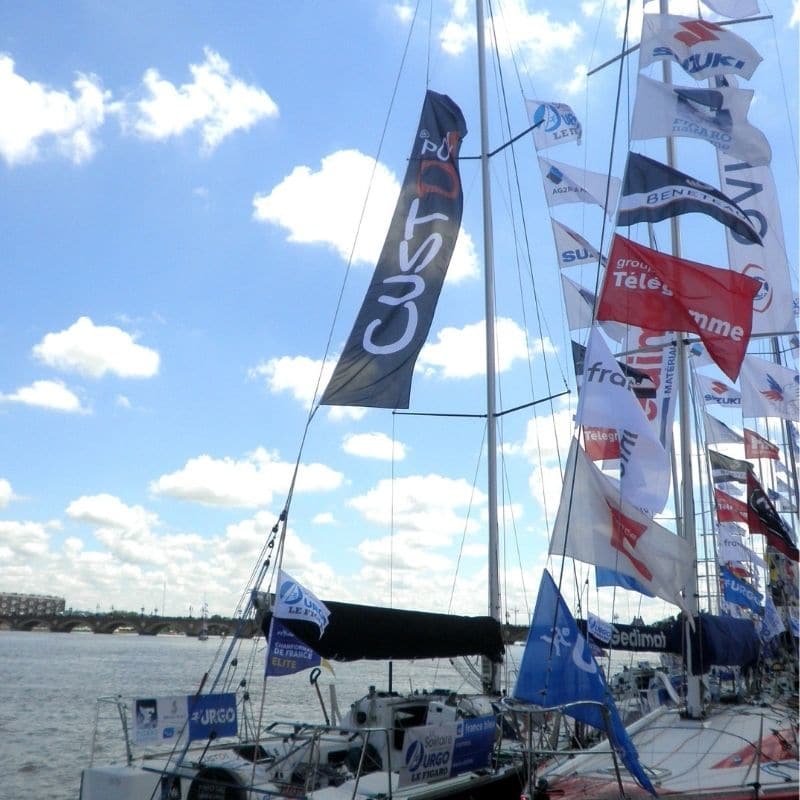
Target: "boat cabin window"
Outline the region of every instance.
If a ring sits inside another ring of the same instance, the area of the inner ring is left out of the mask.
[[[428,705],[405,706],[396,710],[394,714],[393,727],[394,732],[393,737],[393,746],[397,749],[402,749],[406,729],[419,726],[424,725],[427,717]]]

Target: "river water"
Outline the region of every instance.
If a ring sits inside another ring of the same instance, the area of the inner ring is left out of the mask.
[[[213,636],[204,642],[189,637],[162,635],[148,638],[132,634],[103,635],[75,632],[71,634],[0,631],[0,800],[78,800],[81,769],[89,764],[99,696],[153,697],[194,693],[223,641]],[[268,681],[266,718],[323,722],[319,700],[305,672]],[[386,666],[379,663],[335,664],[335,678],[323,669],[319,684],[335,683],[339,704],[343,712],[372,685],[387,688]],[[438,687],[467,690],[449,663],[419,662],[396,662],[393,668],[393,688],[397,691]],[[101,704],[100,735],[95,747],[96,764],[124,758],[121,727],[113,705]],[[264,664],[263,642],[244,642],[238,659],[241,666],[251,655],[257,663]],[[250,685],[251,697],[261,696],[260,679],[257,686]],[[328,685],[322,685],[323,698],[329,706]],[[237,674],[234,686],[243,675]]]

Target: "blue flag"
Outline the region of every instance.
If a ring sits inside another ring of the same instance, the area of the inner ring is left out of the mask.
[[[631,591],[635,591],[650,597],[654,597],[654,594],[647,589],[638,581],[632,577],[608,568],[595,566],[597,587],[606,586],[620,586]]]
[[[725,567],[720,566],[720,582],[722,586],[724,600],[752,611],[760,615],[764,613],[763,602],[763,595],[745,581],[740,579]]]
[[[320,666],[321,658],[314,650],[303,643],[274,616],[270,628],[265,670],[266,676],[282,676],[296,673],[305,669]]]
[[[586,700],[602,702],[608,711],[609,731],[600,707],[592,705],[571,707],[567,713],[576,719],[608,733],[609,740],[630,773],[641,787],[656,797],[656,792],[639,762],[638,755],[623,725],[610,692],[585,639],[580,633],[574,620],[549,573],[544,571],[526,645],[512,697],[518,700],[546,707]]]

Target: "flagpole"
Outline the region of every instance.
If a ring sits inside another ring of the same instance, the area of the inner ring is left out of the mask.
[[[482,187],[485,296],[486,362],[487,461],[488,525],[488,615],[501,622],[498,552],[497,445],[495,350],[493,235],[491,203],[489,159],[489,147],[485,55],[484,9],[483,0],[476,0],[476,15],[481,143],[481,165]],[[485,688],[493,693],[500,693],[500,672],[496,665],[484,656],[483,661],[483,677]]]
[[[678,390],[681,454],[681,505],[682,515],[679,519],[679,533],[692,547],[695,553],[694,570],[692,585],[686,587],[686,603],[690,616],[685,632],[687,674],[687,716],[696,720],[703,715],[700,676],[692,672],[692,654],[691,631],[693,620],[698,614],[696,531],[695,526],[695,507],[693,493],[690,428],[688,359],[683,335],[678,332],[676,353],[678,372]],[[672,255],[681,257],[679,222],[676,216],[671,216],[670,222]],[[669,135],[666,139],[667,163],[669,167],[675,168],[675,138]],[[664,83],[671,83],[671,61],[665,60],[662,65]],[[660,0],[660,14],[669,14],[669,0]]]

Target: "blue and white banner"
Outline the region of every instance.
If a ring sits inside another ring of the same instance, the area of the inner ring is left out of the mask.
[[[722,586],[723,597],[726,601],[750,610],[759,615],[763,613],[763,596],[750,585],[737,577],[725,567],[720,567],[720,582]]]
[[[265,671],[266,676],[284,676],[321,665],[321,657],[311,648],[302,642],[273,615],[270,629]]]
[[[741,407],[741,396],[740,392],[727,382],[721,379],[711,378],[694,372],[693,379],[697,390],[700,394],[704,405],[718,405],[740,409]]]
[[[601,257],[599,253],[585,238],[554,218],[551,219],[559,267],[564,268],[589,263],[606,263],[605,257]]]
[[[546,201],[550,207],[573,203],[582,203],[595,204],[604,209],[611,219],[616,208],[622,181],[617,177],[609,177],[605,174],[586,170],[582,168],[540,157],[539,162],[542,175]]]
[[[328,608],[315,595],[292,578],[282,570],[278,571],[278,587],[276,595],[276,602],[273,612],[274,619],[300,620],[314,622],[323,634],[328,624],[329,614]]]
[[[610,730],[606,731],[605,717],[597,705],[572,705],[565,713],[607,733],[610,741],[628,770],[640,786],[655,796],[656,792],[639,761],[637,753],[622,723],[613,699],[600,670],[591,654],[587,640],[583,637],[549,573],[544,570],[525,649],[512,695],[514,699],[545,707],[550,707],[581,701],[594,701],[602,703],[608,712]]]
[[[607,644],[611,641],[614,630],[612,624],[607,622],[589,611],[587,619],[587,630],[590,635],[603,644]]]
[[[761,621],[761,627],[759,633],[762,640],[766,642],[779,635],[784,631],[786,627],[778,612],[770,595],[767,593],[765,602],[764,615]]]
[[[213,734],[214,738],[236,736],[238,728],[238,719],[235,693],[142,698],[131,701],[130,714],[134,741],[140,744],[161,742],[173,744],[188,732],[189,741],[206,740]]]
[[[580,143],[582,131],[581,124],[568,104],[548,102],[536,100],[527,100],[526,104],[530,121],[532,125],[536,126],[533,131],[534,144],[537,150],[574,140]]]
[[[465,772],[489,767],[496,733],[496,721],[493,714],[436,725],[426,725],[406,729],[403,744],[403,755],[399,773],[399,787],[410,786],[443,780]]]

